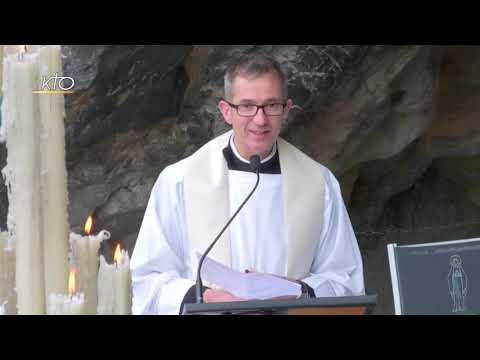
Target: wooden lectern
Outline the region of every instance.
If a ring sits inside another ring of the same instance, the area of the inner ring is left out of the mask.
[[[245,301],[222,303],[207,303],[197,304],[195,303],[185,304],[183,315],[365,315],[371,313],[377,302],[377,295],[367,295],[365,296],[339,297],[317,298],[301,298],[293,300],[263,300]]]

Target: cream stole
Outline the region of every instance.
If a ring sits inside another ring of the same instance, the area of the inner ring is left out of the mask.
[[[324,202],[324,167],[284,140],[280,138],[277,140],[283,182],[285,218],[287,227],[287,276],[298,279],[308,276],[313,260],[315,249],[321,233]],[[207,143],[196,152],[190,156],[184,180],[184,190],[188,237],[190,241],[192,251],[197,251],[201,253],[207,248],[230,218],[227,164],[222,151],[227,145],[232,132],[230,131]],[[229,229],[227,229],[209,254],[210,257],[226,265],[231,267],[231,253]]]

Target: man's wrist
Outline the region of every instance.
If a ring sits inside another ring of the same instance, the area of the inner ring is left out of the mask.
[[[301,286],[301,293],[300,297],[303,298],[316,298],[314,290],[309,285],[304,282],[300,280],[297,280],[297,281]]]

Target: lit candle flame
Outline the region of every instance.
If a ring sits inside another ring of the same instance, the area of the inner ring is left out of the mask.
[[[68,292],[71,297],[75,292],[76,288],[75,280],[75,269],[72,268],[70,271],[68,281]]]
[[[91,232],[93,225],[93,217],[90,215],[89,215],[86,221],[84,228],[85,234],[89,235]]]
[[[18,58],[21,61],[23,61],[24,57],[25,52],[26,54],[27,49],[27,45],[19,45]]]
[[[118,267],[122,259],[122,256],[120,244],[118,244],[115,251],[114,256],[114,261]]]

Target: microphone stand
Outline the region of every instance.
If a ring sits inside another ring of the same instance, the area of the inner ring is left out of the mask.
[[[247,197],[239,207],[234,214],[211,244],[206,250],[200,259],[197,272],[196,291],[196,303],[203,303],[203,286],[201,276],[201,268],[206,257],[216,243],[224,232],[256,190],[259,183],[260,178],[259,173],[260,157],[257,155],[253,155],[250,159],[250,167],[252,171],[256,173],[257,177],[256,183],[253,189]]]

